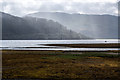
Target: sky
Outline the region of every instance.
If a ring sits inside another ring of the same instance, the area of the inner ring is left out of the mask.
[[[3,4],[0,7],[0,11],[11,14],[17,16],[24,16],[31,13],[40,12],[59,12],[72,13],[89,14],[95,14],[100,15],[104,14],[117,15],[118,13],[118,8],[117,4],[118,0],[0,0],[0,4]]]

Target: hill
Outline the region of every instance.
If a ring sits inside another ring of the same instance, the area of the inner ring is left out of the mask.
[[[49,40],[47,39],[52,40],[57,40],[72,39],[81,39],[85,37],[81,37],[80,34],[77,33],[73,31],[68,29],[64,26],[59,23],[52,20],[42,19],[42,18],[26,17],[22,18],[11,15],[10,14],[2,13],[2,39],[5,40]]]
[[[67,27],[67,28],[79,33],[79,32],[83,34],[84,35],[94,38],[98,39],[100,38],[107,39],[111,38],[112,39],[117,39],[118,37],[118,18],[117,16],[107,15],[94,15],[78,14],[72,14],[57,12],[36,12],[38,13],[29,14],[25,16],[30,16],[40,18],[44,18],[53,20],[58,22],[63,25]]]

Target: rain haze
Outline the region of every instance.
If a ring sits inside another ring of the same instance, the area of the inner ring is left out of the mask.
[[[74,34],[72,33],[72,36],[76,36],[73,38],[79,39],[76,37],[81,36],[78,38],[87,38],[104,39],[108,38],[112,39],[114,38],[118,38],[118,19],[117,21],[118,13],[118,0],[68,0],[70,1],[66,0],[2,0],[0,3],[3,5],[0,7],[1,12],[7,13],[12,15],[15,16],[23,18],[26,20],[26,16],[27,18],[28,24],[31,20],[35,20],[30,18],[31,17],[42,18],[44,19],[51,20],[54,22],[58,22],[60,26],[60,25],[67,29],[68,31],[61,32],[57,31],[55,32],[55,30],[54,31],[55,33],[56,35],[55,39],[59,39],[57,38],[57,35],[64,35],[64,36],[65,39],[65,35],[69,34],[69,39],[71,34],[69,32],[74,32]],[[43,37],[44,35],[48,36],[48,33],[46,34],[45,32],[50,32],[47,26],[47,31],[46,30],[41,34],[42,26],[44,26],[39,23],[41,22],[36,22],[38,23],[30,24],[30,25],[40,31],[38,31]],[[49,22],[48,26],[51,24],[55,24],[54,25],[54,29],[56,28],[56,25],[58,26],[58,24],[56,24],[50,22]],[[28,28],[23,25],[25,29],[28,30],[26,29]],[[51,39],[47,37],[46,37],[45,39]],[[29,16],[29,20],[28,22],[28,18]],[[37,25],[36,27],[33,25]],[[39,25],[41,25],[41,29],[40,27]],[[60,33],[58,34],[57,32],[58,32]],[[63,37],[62,38],[58,38],[61,39],[63,38]],[[51,37],[53,36],[52,34]],[[20,22],[19,24],[21,24]],[[47,24],[46,22],[45,24]],[[52,27],[53,25],[51,25]],[[6,30],[8,30],[7,28]],[[39,33],[35,33],[37,34]],[[52,30],[51,31],[52,33]]]

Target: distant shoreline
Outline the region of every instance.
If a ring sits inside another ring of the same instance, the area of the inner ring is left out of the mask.
[[[70,53],[74,52],[72,53],[76,52],[74,53],[84,52],[82,53],[87,52],[101,52],[105,53],[103,52],[108,53],[115,53],[119,54],[120,52],[120,50],[116,50],[102,51],[71,51],[57,50],[0,50],[0,52],[4,53],[5,51],[5,53],[8,52],[6,53],[11,52],[9,53],[14,52],[21,52],[22,53],[27,52],[33,54],[31,53],[37,52],[37,53],[41,52],[45,52],[58,53],[60,52],[65,53],[69,53],[70,51]]]
[[[101,43],[97,44],[99,43],[92,44],[88,43],[89,44],[45,44],[48,46],[61,46],[66,47],[79,48],[120,48],[120,43],[103,43],[99,44]]]

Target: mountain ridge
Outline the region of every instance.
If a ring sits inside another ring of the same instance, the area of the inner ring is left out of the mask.
[[[39,18],[43,18],[53,20],[58,22],[63,25],[67,27],[67,28],[79,33],[79,32],[90,37],[97,39],[114,39],[118,38],[118,24],[117,26],[118,22],[118,16],[108,15],[107,14],[103,15],[90,15],[86,14],[88,15],[84,14],[71,14],[56,12],[36,12],[38,13],[34,13],[26,15],[26,16],[30,16]]]
[[[2,23],[3,21],[2,25],[3,23],[2,27],[3,25],[2,31],[3,35],[2,33],[3,40],[49,40],[47,39],[52,40],[65,40],[69,39],[67,40],[72,39],[70,40],[75,39],[84,39],[83,37],[79,37],[81,36],[77,33],[71,30],[69,30],[64,26],[59,23],[52,20],[49,20],[41,18],[27,17],[18,17],[4,13],[2,13]]]

